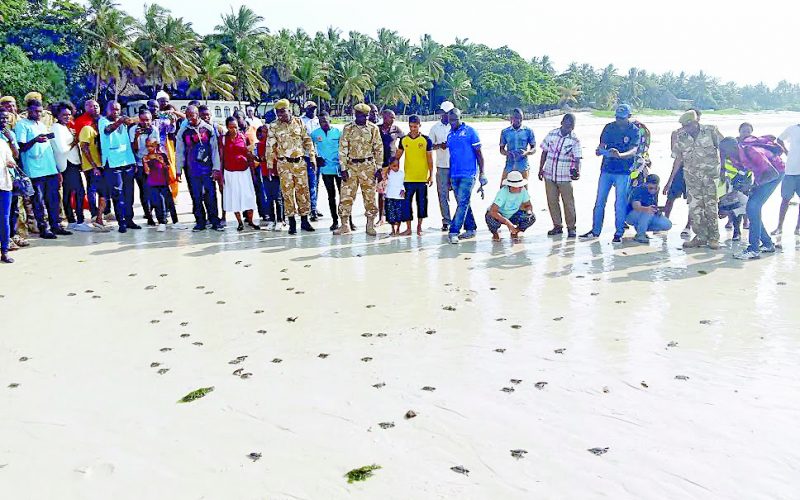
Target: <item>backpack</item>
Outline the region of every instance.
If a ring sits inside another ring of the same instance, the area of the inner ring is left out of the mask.
[[[760,137],[748,137],[742,140],[739,145],[739,164],[745,169],[752,172],[754,185],[758,186],[778,179],[785,171],[785,164],[781,155],[785,152],[782,146],[778,144],[774,136],[768,135]]]

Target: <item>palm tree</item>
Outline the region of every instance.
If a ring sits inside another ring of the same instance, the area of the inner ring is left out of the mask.
[[[232,93],[233,87],[232,83],[235,79],[230,65],[226,63],[221,63],[222,57],[221,53],[217,50],[205,48],[202,53],[198,72],[195,78],[191,79],[191,88],[199,90],[206,102],[211,94],[216,94],[225,99],[233,99]]]
[[[227,57],[235,77],[234,90],[235,95],[240,102],[248,98],[255,101],[260,100],[261,94],[269,91],[269,84],[261,74],[268,61],[266,55],[260,46],[240,40],[235,43],[233,48],[228,50]]]
[[[351,104],[355,101],[361,102],[365,100],[366,92],[373,86],[373,81],[369,74],[365,73],[359,62],[352,60],[344,60],[335,73],[335,78],[337,82],[336,99],[341,104]]]
[[[559,98],[559,103],[561,106],[568,105],[572,105],[577,104],[578,98],[582,93],[579,85],[572,83],[565,85],[558,88]]]
[[[307,100],[309,94],[318,98],[329,100],[332,97],[328,91],[327,76],[328,78],[328,69],[318,60],[314,58],[306,58],[302,60],[292,76],[292,80],[295,82],[297,90],[302,97],[302,100]]]
[[[642,105],[642,101],[641,97],[645,89],[646,73],[635,68],[631,68],[627,76],[622,81],[618,93],[619,99],[628,103],[636,107],[640,107]]]
[[[618,92],[618,77],[616,73],[616,68],[612,65],[608,65],[602,72],[602,73],[595,89],[595,102],[598,107],[607,108],[614,104],[617,98]]]
[[[450,96],[450,100],[457,106],[463,109],[467,108],[469,101],[476,93],[472,86],[472,82],[466,72],[462,70],[458,70],[445,76],[444,81],[445,87]]]
[[[233,43],[252,39],[268,33],[268,29],[262,25],[264,18],[256,14],[253,10],[243,4],[236,13],[231,6],[231,14],[223,14],[221,17],[222,22],[214,28],[221,34],[225,40],[225,44],[231,47]]]
[[[106,4],[98,5],[99,10],[84,32],[90,37],[89,63],[95,74],[95,100],[99,95],[100,82],[104,80],[108,82],[113,78],[116,82],[126,70],[134,72],[141,71],[145,69],[142,59],[131,47],[131,43],[135,21],[129,15]],[[119,92],[119,85],[115,85],[115,98]]]
[[[399,102],[407,105],[411,99],[412,82],[409,73],[409,63],[398,58],[394,58],[386,61],[379,71],[377,82],[377,94],[382,102],[386,105],[393,105]]]
[[[175,18],[170,15],[168,10],[155,4],[145,7],[144,21],[138,25],[138,37],[134,46],[146,63],[148,79],[154,87],[163,87],[167,85],[175,85],[180,79],[191,79],[196,77],[198,70],[196,49],[200,48],[200,42],[190,23],[184,22],[182,18]]]
[[[420,41],[420,45],[416,50],[416,59],[419,64],[425,71],[431,83],[430,86],[429,104],[433,107],[433,94],[436,83],[443,78],[445,71],[445,50],[443,46],[434,41],[429,34],[425,34]]]

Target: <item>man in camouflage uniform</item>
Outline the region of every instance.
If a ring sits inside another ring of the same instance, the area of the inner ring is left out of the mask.
[[[297,234],[295,215],[299,212],[301,216],[301,230],[306,231],[316,231],[307,220],[311,210],[307,166],[303,156],[310,158],[311,164],[315,167],[316,158],[314,145],[301,120],[291,115],[289,100],[281,99],[275,105],[277,120],[272,126],[271,130],[274,143],[274,153],[277,158],[277,165],[284,204],[285,213],[289,221],[289,234]]]
[[[668,186],[672,183],[682,163],[687,188],[689,212],[696,238],[684,243],[684,248],[695,248],[706,246],[712,249],[719,249],[718,205],[716,180],[719,176],[720,163],[719,144],[722,136],[717,127],[709,125],[701,125],[696,111],[689,111],[680,117],[681,128],[675,133],[673,152],[675,159]]]
[[[371,109],[368,105],[361,103],[354,107],[355,120],[344,127],[339,144],[339,153],[341,165],[341,174],[343,182],[341,190],[341,201],[339,207],[340,220],[347,221],[351,215],[353,202],[359,187],[361,188],[367,217],[366,229],[367,235],[376,235],[374,224],[378,210],[376,206],[376,173],[379,169],[383,158],[383,144],[378,126],[366,120]],[[344,224],[333,234],[340,235],[350,233],[350,228],[348,224]]]

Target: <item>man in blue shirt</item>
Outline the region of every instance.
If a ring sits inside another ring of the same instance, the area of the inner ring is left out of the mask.
[[[322,111],[318,113],[319,127],[312,131],[310,135],[315,145],[317,157],[317,165],[327,193],[329,206],[333,220],[329,230],[333,231],[339,228],[339,222],[337,209],[336,192],[341,192],[341,182],[339,152],[339,141],[342,133],[339,129],[331,127],[329,112]]]
[[[672,226],[671,221],[662,214],[662,208],[658,206],[659,177],[653,173],[646,177],[645,184],[632,189],[626,222],[636,228],[636,235],[634,240],[640,243],[650,243],[646,231],[668,231]]]
[[[502,175],[501,186],[509,172],[516,170],[522,173],[523,178],[527,179],[529,170],[528,157],[536,152],[536,141],[533,131],[522,123],[524,116],[521,109],[516,108],[511,112],[510,119],[511,125],[501,132],[500,141],[500,154],[506,157],[506,164]]]
[[[20,156],[24,171],[31,179],[34,189],[33,204],[34,214],[41,237],[45,239],[54,239],[59,235],[71,235],[70,231],[64,230],[60,225],[60,196],[59,191],[60,185],[58,171],[54,153],[50,141],[54,136],[40,120],[44,109],[40,100],[32,99],[27,102],[28,113],[27,118],[20,118],[16,125],[15,133],[19,146]],[[45,220],[45,210],[47,214],[48,221]],[[49,231],[46,225],[49,221]]]
[[[470,199],[476,176],[479,172],[479,181],[481,186],[485,186],[488,182],[484,173],[484,159],[482,154],[480,138],[473,128],[461,122],[461,111],[457,108],[453,108],[448,115],[448,119],[451,126],[451,131],[447,139],[447,148],[450,153],[450,179],[457,203],[457,207],[449,228],[449,241],[453,244],[458,244],[460,239],[474,238],[477,227],[470,205]],[[466,231],[459,235],[462,225]]]
[[[106,200],[113,200],[115,215],[119,225],[119,233],[126,233],[128,228],[133,229],[142,229],[133,220],[133,188],[135,180],[135,166],[136,162],[127,127],[133,123],[131,119],[121,114],[121,104],[111,100],[106,107],[106,114],[98,120],[98,130],[100,138],[100,145],[103,168],[101,185],[105,195]]]
[[[632,112],[631,107],[626,104],[620,104],[617,108],[615,114],[616,120],[606,125],[601,133],[600,144],[595,152],[599,156],[603,156],[596,200],[593,216],[593,226],[591,231],[580,236],[584,239],[594,239],[599,237],[603,226],[604,216],[608,196],[612,187],[616,189],[615,212],[615,232],[613,242],[619,243],[624,232],[630,184],[630,173],[633,167],[639,143],[639,130],[630,120]]]

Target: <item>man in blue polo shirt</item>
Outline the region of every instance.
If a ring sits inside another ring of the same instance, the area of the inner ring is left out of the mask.
[[[15,129],[16,140],[18,141],[21,160],[24,171],[31,179],[34,188],[33,205],[34,214],[41,238],[48,239],[55,239],[57,235],[69,235],[73,233],[62,228],[59,223],[60,211],[59,176],[54,153],[50,141],[53,137],[46,125],[40,120],[44,109],[40,100],[32,99],[26,102],[28,112],[27,117],[18,119]],[[45,222],[45,211],[49,220]],[[49,222],[49,231],[46,223]]]
[[[515,108],[510,115],[511,126],[507,127],[501,132],[500,141],[500,154],[506,157],[506,163],[501,180],[501,187],[508,173],[515,170],[521,172],[524,178],[528,179],[529,167],[528,156],[533,155],[536,150],[536,141],[533,131],[528,127],[523,125],[524,114],[521,109]]]
[[[102,182],[105,198],[113,201],[120,233],[126,233],[128,228],[133,229],[142,229],[133,220],[133,191],[135,168],[136,161],[132,147],[127,127],[132,123],[131,119],[122,115],[120,104],[111,100],[106,107],[106,115],[97,120],[100,139],[101,153],[103,163]]]
[[[450,179],[457,203],[457,207],[449,228],[449,243],[458,244],[460,239],[474,238],[477,227],[470,205],[470,200],[476,176],[479,172],[479,184],[484,187],[488,182],[484,173],[484,159],[482,154],[480,138],[473,128],[461,122],[461,111],[455,107],[448,113],[448,119],[451,126],[451,131],[447,139],[447,148],[450,153]],[[459,236],[463,224],[465,231]]]
[[[630,175],[634,162],[639,142],[639,130],[630,120],[632,112],[631,107],[626,104],[620,104],[617,108],[615,114],[616,120],[606,125],[601,133],[600,144],[595,152],[599,156],[603,156],[596,200],[593,216],[593,226],[591,231],[580,236],[584,239],[594,239],[599,237],[603,226],[604,216],[608,196],[612,187],[616,189],[615,212],[615,230],[613,242],[619,243],[624,232],[628,203],[628,194],[630,186]]]

